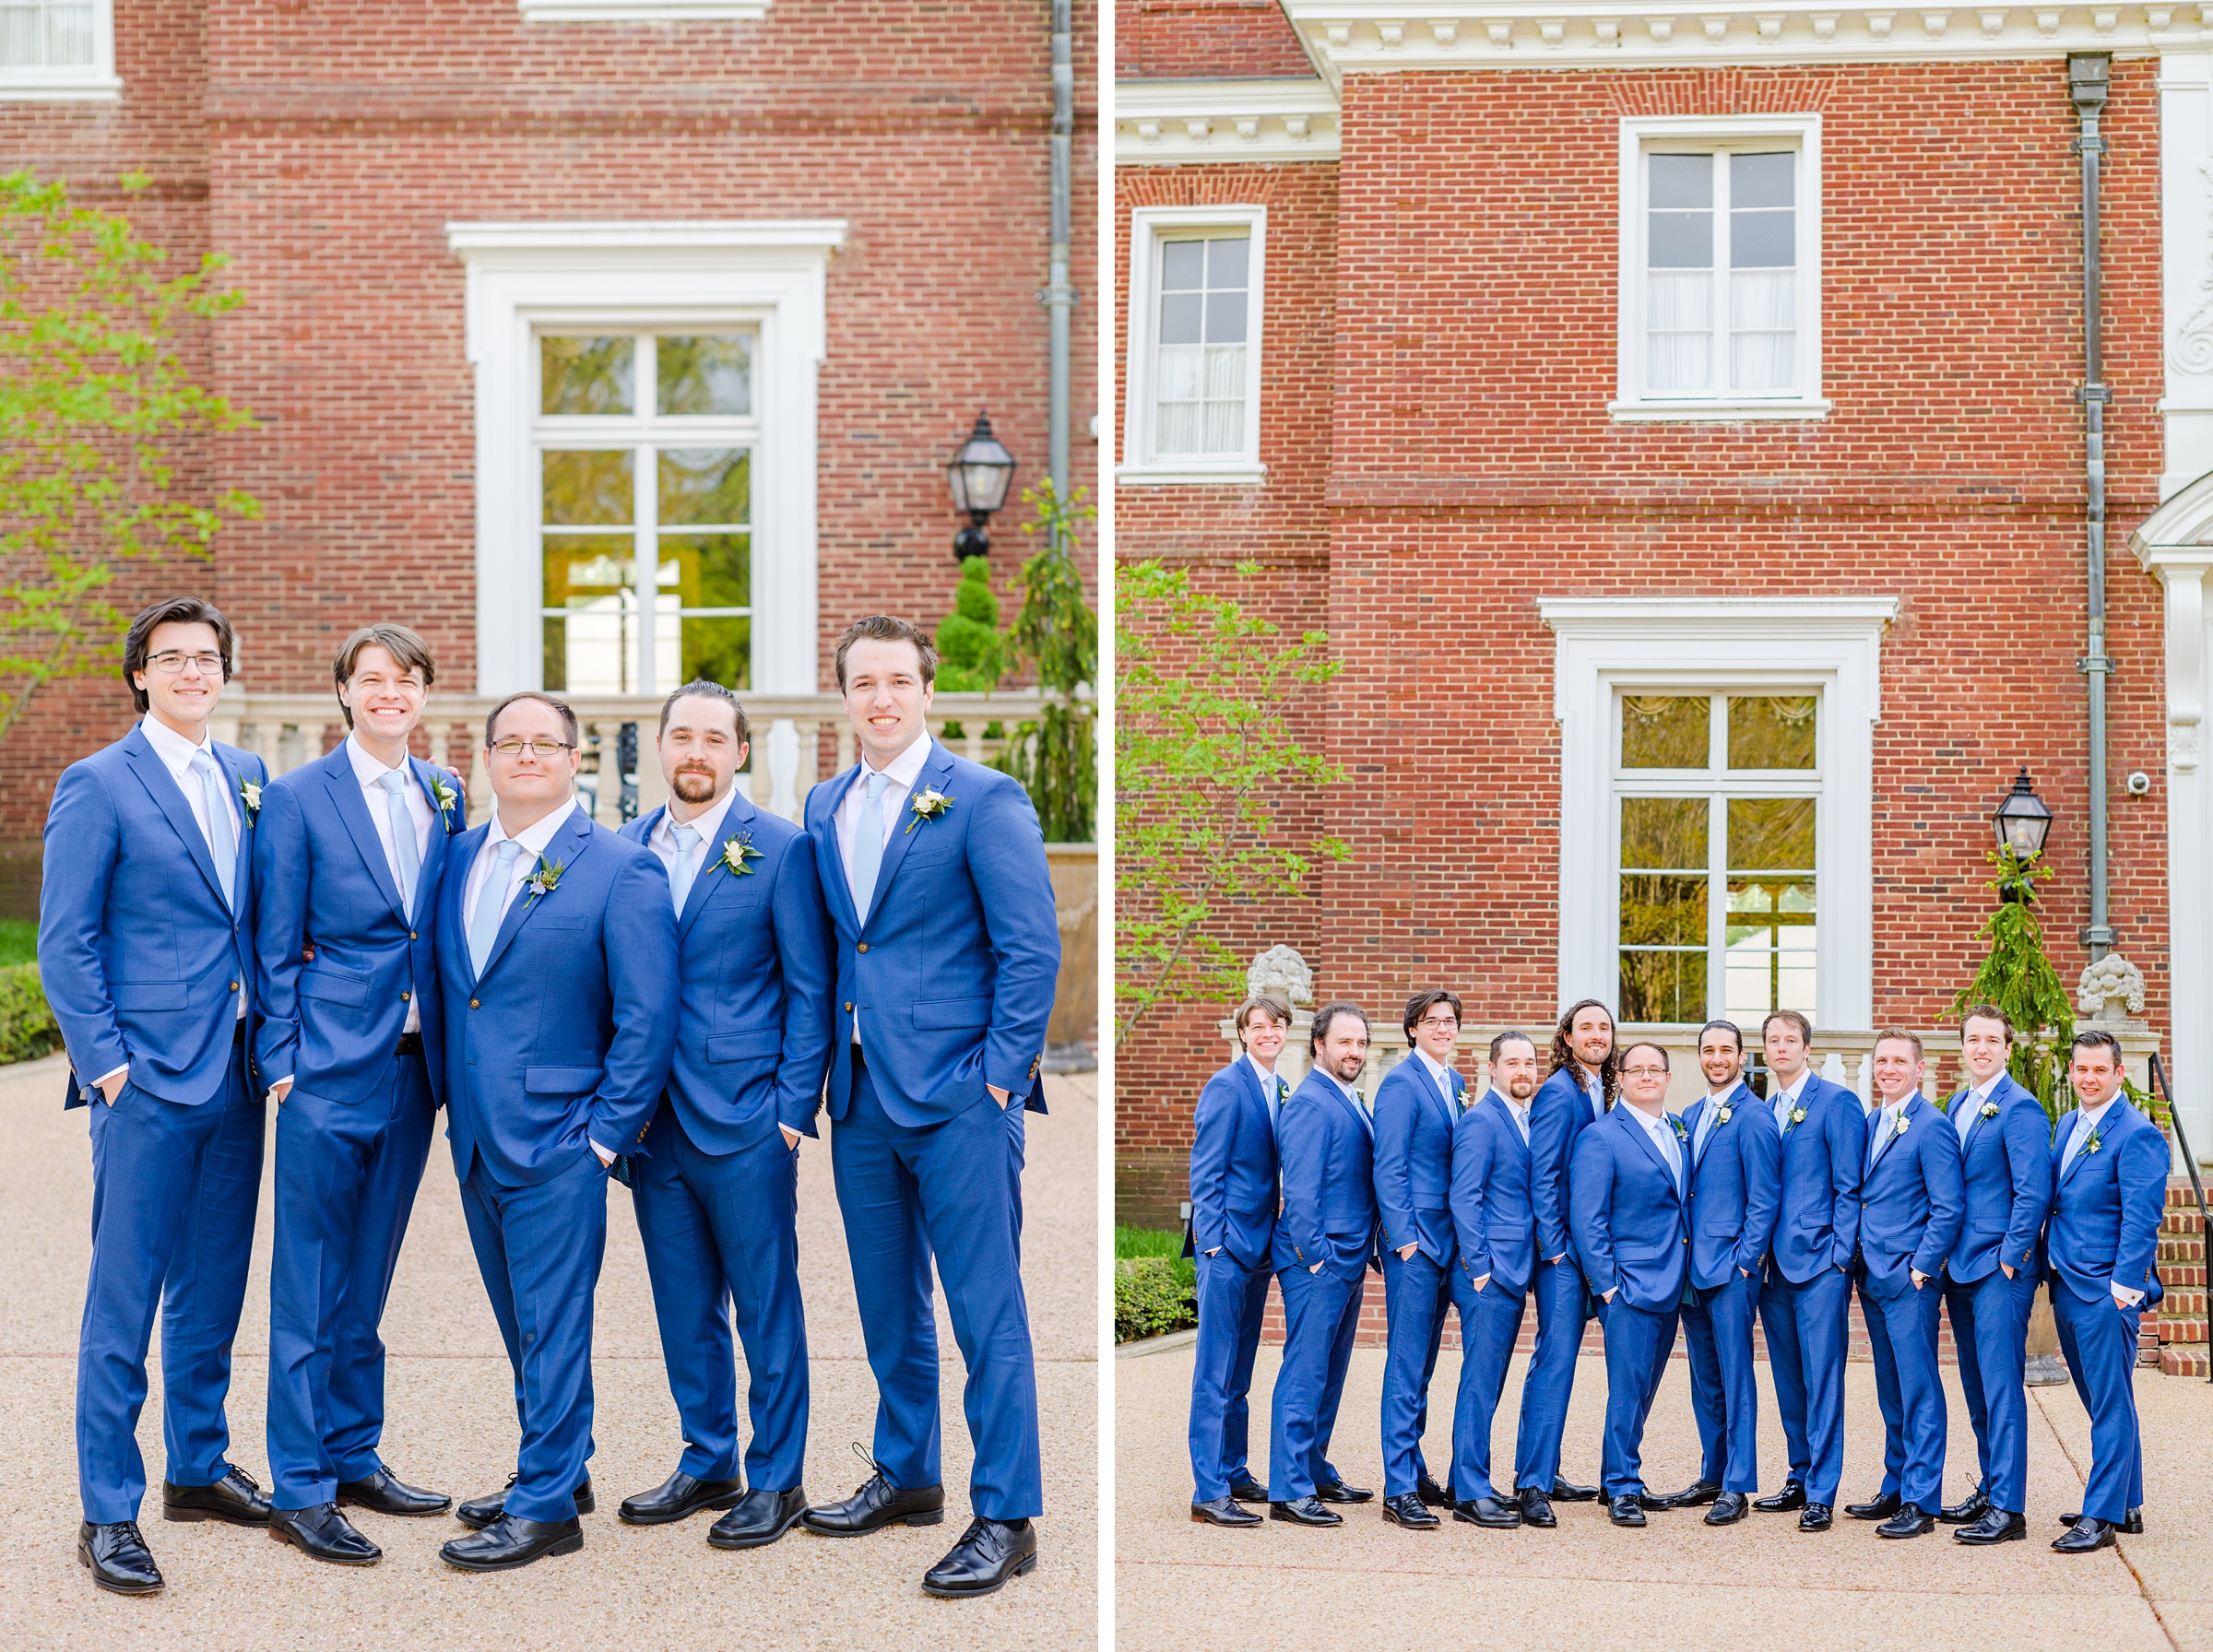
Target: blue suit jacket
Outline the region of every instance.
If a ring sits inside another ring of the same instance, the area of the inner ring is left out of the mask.
[[[1449,1266],[1456,1242],[1450,1208],[1454,1133],[1465,1084],[1458,1073],[1448,1068],[1456,1104],[1449,1107],[1418,1055],[1411,1052],[1382,1079],[1374,1100],[1374,1181],[1383,1250],[1397,1250],[1413,1242],[1441,1266]]]
[[[592,1153],[587,1136],[616,1151],[635,1150],[667,1081],[679,1014],[675,926],[667,874],[654,854],[590,821],[579,806],[554,832],[542,859],[562,865],[555,889],[542,895],[520,889],[508,907],[479,979],[472,975],[463,905],[470,867],[490,830],[478,826],[455,840],[441,895],[438,953],[444,1013],[448,1132],[457,1173],[465,1180],[478,1153],[494,1183],[514,1187],[547,1181]]]
[[[1623,1103],[1578,1137],[1571,1174],[1571,1220],[1580,1263],[1592,1293],[1602,1297],[1617,1287],[1627,1304],[1648,1312],[1666,1312],[1680,1306],[1688,1257],[1686,1207],[1673,1174],[1628,1105]],[[1687,1141],[1680,1143],[1687,1162]]]
[[[1859,1239],[1864,1287],[1883,1301],[1911,1293],[1911,1269],[1931,1277],[1939,1274],[1958,1238],[1965,1208],[1957,1131],[1926,1097],[1916,1092],[1899,1115],[1904,1130],[1891,1137],[1862,1180]],[[1879,1109],[1868,1115],[1863,1126],[1866,1143],[1873,1145],[1883,1115]]]
[[[1803,1284],[1828,1268],[1849,1268],[1858,1247],[1861,1175],[1866,1151],[1865,1114],[1855,1092],[1809,1073],[1798,1100],[1805,1119],[1782,1127],[1780,1149],[1781,1198],[1770,1252],[1774,1270],[1792,1283]],[[1772,1113],[1771,1098],[1760,1103]]]
[[[197,1106],[224,1093],[241,993],[253,1000],[254,949],[252,812],[239,802],[240,832],[233,878],[235,908],[226,904],[207,843],[173,778],[138,726],[123,739],[69,766],[56,783],[45,829],[38,953],[41,985],[63,1034],[72,1068],[66,1107],[89,1102],[94,1080],[128,1063],[131,1085],[166,1102]],[[213,749],[236,798],[243,782],[266,780],[266,765],[251,753],[218,742]]]
[[[410,758],[408,764],[433,815],[411,913],[403,912],[381,842],[344,744],[265,787],[254,847],[258,1007],[265,1018],[255,1036],[258,1066],[272,1080],[290,1074],[297,1090],[346,1104],[355,1104],[385,1086],[413,994],[434,1103],[443,1099],[443,1019],[434,942],[441,880],[453,834],[466,825],[466,805],[449,778],[455,806],[442,814],[431,785],[432,765]],[[315,962],[302,964],[302,949],[312,941]]]
[[[1450,1205],[1458,1248],[1458,1264],[1471,1284],[1489,1274],[1494,1283],[1514,1295],[1526,1293],[1536,1258],[1535,1227],[1531,1198],[1532,1152],[1497,1092],[1489,1092],[1460,1115],[1454,1130]]]
[[[861,772],[859,764],[810,791],[804,813],[835,936],[836,979],[830,1102],[832,1117],[843,1117],[850,1093],[850,1021],[858,1012],[869,1071],[883,1110],[896,1123],[912,1127],[941,1122],[989,1099],[989,1084],[1035,1111],[1045,1112],[1039,1073],[1060,955],[1056,907],[1038,820],[1023,785],[1000,772],[965,761],[934,742],[915,790],[933,788],[953,800],[944,812],[925,820],[899,800],[896,825],[885,848],[869,914],[855,914],[834,822],[836,808]]]
[[[829,927],[811,844],[802,831],[737,793],[730,798],[718,842],[700,844],[699,865],[677,925],[680,1001],[668,1094],[687,1136],[711,1156],[735,1152],[770,1136],[779,1124],[812,1136],[834,1025]],[[621,837],[644,847],[666,813],[665,806],[621,829]],[[740,856],[748,871],[734,874],[720,856],[733,838],[761,851],[757,857]]]
[[[2007,1074],[2001,1074],[1989,1097],[1998,1109],[1996,1117],[1984,1117],[1979,1109],[1962,1146],[1965,1212],[1961,1232],[1946,1268],[1950,1278],[1963,1283],[1980,1281],[2004,1262],[2018,1273],[2036,1267],[2041,1227],[2050,1203],[2052,1127],[2040,1103]],[[1954,1121],[1969,1092],[1963,1091],[1949,1103],[1947,1121]]]
[[[1771,1244],[1780,1199],[1780,1135],[1769,1108],[1740,1081],[1728,1099],[1730,1117],[1715,1122],[1701,1152],[1692,1156],[1690,1221],[1692,1284],[1704,1291],[1720,1285],[1737,1268],[1757,1280]],[[1718,1111],[1709,1094],[1683,1115],[1693,1143],[1708,1111]]]
[[[1273,1268],[1309,1268],[1318,1261],[1338,1276],[1356,1280],[1368,1266],[1380,1267],[1375,1253],[1376,1211],[1373,1189],[1373,1147],[1369,1127],[1359,1109],[1331,1079],[1312,1071],[1279,1110],[1278,1150],[1283,1179],[1283,1210],[1276,1226],[1272,1253]]]
[[[1198,1101],[1188,1178],[1192,1211],[1188,1255],[1223,1248],[1249,1268],[1268,1260],[1278,1210],[1277,1149],[1266,1096],[1249,1060],[1242,1056],[1210,1078]]]
[[[2112,1284],[2147,1292],[2147,1308],[2164,1296],[2156,1264],[2159,1230],[2164,1215],[2170,1153],[2164,1134],[2123,1097],[2111,1103],[2097,1130],[2098,1151],[2084,1150],[2062,1165],[2075,1125],[2074,1110],[2059,1118],[2048,1163],[2053,1187],[2050,1216],[2044,1235],[2045,1265],[2054,1276],[2053,1291],[2064,1285],[2083,1301],[2109,1300]]]
[[[1553,1074],[1540,1087],[1531,1106],[1532,1196],[1540,1260],[1548,1260],[1573,1251],[1574,1239],[1569,1219],[1571,1162],[1580,1133],[1594,1122],[1589,1102],[1579,1083],[1579,1068],[1571,1065]]]

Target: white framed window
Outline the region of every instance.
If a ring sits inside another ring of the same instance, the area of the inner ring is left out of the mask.
[[[1828,410],[1820,387],[1820,116],[1625,117],[1620,124],[1618,391],[1608,411],[1617,419],[1723,419],[1819,418]]]
[[[1562,767],[1558,980],[1562,1001],[1601,997],[1624,1021],[1695,1022],[1721,1014],[1742,1023],[1777,1007],[1804,1010],[1819,1028],[1868,1029],[1873,1018],[1873,728],[1880,714],[1880,643],[1899,607],[1888,596],[1807,597],[1543,598],[1539,613],[1556,634],[1555,714],[1560,726]]]
[[[1117,480],[1132,484],[1251,483],[1263,478],[1259,444],[1266,211],[1264,206],[1139,207],[1132,213],[1125,445]]]
[[[115,100],[122,86],[114,72],[112,0],[0,0],[0,101],[37,101]]]

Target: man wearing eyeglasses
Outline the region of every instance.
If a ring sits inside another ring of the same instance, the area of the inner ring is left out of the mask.
[[[154,1593],[164,1580],[136,1523],[147,1481],[135,1432],[147,1390],[146,1354],[157,1308],[162,1318],[164,1517],[266,1526],[270,1504],[253,1480],[227,1461],[226,1399],[232,1346],[244,1293],[263,1157],[265,1107],[248,1069],[255,952],[251,848],[266,767],[256,756],[210,739],[207,724],[231,671],[232,631],[214,606],[189,596],[156,604],[136,617],[124,640],[124,674],[142,719],[119,741],[69,767],[57,781],[46,827],[39,944],[41,984],[64,1035],[71,1064],[66,1107],[89,1106],[94,1186],[92,1255],[79,1347],[76,1431],[83,1515],[77,1553],[100,1588],[124,1594]]]
[[[651,851],[594,823],[574,803],[578,726],[573,711],[553,696],[528,690],[504,699],[486,719],[486,762],[495,803],[491,820],[456,839],[438,911],[449,1137],[471,1242],[515,1374],[522,1442],[506,1490],[459,1506],[456,1515],[477,1532],[444,1544],[441,1558],[463,1571],[504,1571],[583,1547],[579,1516],[595,1506],[590,1483],[593,1295],[604,1251],[607,1172],[619,1154],[635,1151],[668,1079],[679,1013],[676,927],[667,872]]]

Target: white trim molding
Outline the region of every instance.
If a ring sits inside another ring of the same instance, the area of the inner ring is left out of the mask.
[[[526,23],[575,23],[759,20],[766,17],[772,0],[516,0]]]
[[[115,71],[113,0],[89,0],[91,10],[92,57],[89,63],[50,66],[0,65],[0,102],[114,102],[120,100],[124,86]]]
[[[1337,161],[1340,152],[1339,102],[1333,89],[1319,77],[1272,80],[1141,80],[1118,82],[1115,90],[1115,156],[1117,164],[1142,164]]]
[[[757,328],[753,395],[763,426],[753,468],[751,688],[762,694],[809,693],[817,689],[817,380],[826,351],[827,266],[846,234],[844,219],[817,220],[448,224],[448,245],[467,266],[466,348],[475,376],[478,693],[538,687],[541,672],[537,481],[531,436],[534,334],[544,326],[736,324]]]
[[[1817,1029],[1864,1029],[1872,1024],[1874,930],[1872,859],[1873,728],[1880,715],[1880,652],[1883,634],[1899,610],[1890,596],[1698,597],[1539,598],[1538,614],[1556,635],[1554,712],[1562,742],[1557,985],[1564,1002],[1590,995],[1617,1008],[1617,885],[1612,856],[1612,716],[1616,691],[1812,690],[1821,698],[1817,737],[1822,781],[1817,816]]]
[[[2160,407],[2164,430],[2164,458],[2159,495],[2166,501],[2213,468],[2213,53],[2191,50],[2166,53],[2160,61],[2159,80],[2164,392]]]
[[[1125,419],[1122,460],[1114,476],[1118,486],[1194,485],[1250,485],[1264,481],[1266,466],[1260,460],[1267,207],[1260,205],[1207,205],[1188,206],[1143,206],[1131,209]],[[1161,231],[1173,230],[1243,230],[1249,236],[1244,444],[1241,454],[1213,455],[1177,454],[1155,457],[1152,452],[1154,413],[1154,365]]]

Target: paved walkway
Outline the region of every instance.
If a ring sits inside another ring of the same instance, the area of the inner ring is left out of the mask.
[[[154,1486],[143,1523],[170,1587],[146,1600],[100,1595],[75,1558],[74,1356],[89,1252],[90,1173],[85,1115],[62,1113],[63,1065],[53,1059],[0,1070],[6,1170],[0,1181],[0,1647],[30,1648],[383,1648],[417,1636],[444,1648],[764,1644],[1043,1648],[1092,1646],[1096,1626],[1096,1098],[1094,1080],[1048,1080],[1050,1115],[1030,1121],[1025,1269],[1037,1353],[1047,1503],[1038,1571],[982,1602],[940,1602],[921,1594],[917,1580],[965,1525],[970,1448],[961,1417],[962,1367],[941,1299],[947,1523],[843,1542],[796,1532],[768,1549],[728,1554],[706,1546],[706,1516],[672,1527],[630,1528],[613,1516],[620,1496],[654,1486],[675,1466],[682,1441],[666,1384],[629,1193],[610,1183],[608,1256],[598,1297],[595,1362],[598,1515],[586,1517],[584,1552],[491,1577],[457,1574],[436,1559],[438,1544],[466,1529],[449,1518],[407,1520],[353,1511],[386,1559],[361,1572],[320,1564],[256,1531],[160,1519],[159,1366],[139,1434]],[[512,1468],[517,1439],[509,1371],[465,1233],[451,1161],[442,1136],[434,1147],[385,1323],[390,1353],[385,1458],[403,1478],[467,1497],[496,1489]],[[807,1489],[818,1500],[845,1495],[869,1475],[847,1445],[870,1439],[874,1407],[823,1139],[801,1149],[800,1244],[813,1366]],[[265,1422],[270,1186],[267,1178],[230,1404],[234,1460],[266,1485]]]
[[[1599,1504],[1559,1504],[1556,1530],[1490,1531],[1450,1521],[1430,1534],[1384,1525],[1374,1503],[1348,1510],[1344,1528],[1314,1531],[1276,1523],[1237,1531],[1191,1524],[1186,1430],[1192,1353],[1187,1345],[1117,1361],[1117,1633],[1130,1649],[1180,1643],[1201,1622],[1214,1645],[1366,1646],[1412,1642],[1545,1647],[1649,1645],[1806,1646],[1828,1652],[2066,1648],[2070,1652],[2213,1652],[2213,1527],[2204,1519],[2204,1489],[2213,1473],[2213,1385],[2139,1370],[2136,1391],[2146,1423],[2147,1533],[2089,1557],[2062,1557],[2046,1547],[2088,1470],[2088,1422],[2070,1387],[2030,1389],[2030,1541],[1971,1552],[1941,1534],[1904,1543],[1876,1540],[1868,1525],[1841,1518],[1828,1535],[1800,1536],[1793,1516],[1753,1515],[1737,1527],[1706,1529],[1699,1512],[1654,1514],[1642,1532],[1612,1528]],[[1355,1352],[1333,1459],[1353,1483],[1381,1489],[1378,1422],[1383,1351]],[[1644,1457],[1650,1484],[1671,1492],[1697,1479],[1698,1448],[1685,1366],[1675,1363],[1655,1406]],[[1881,1429],[1871,1364],[1849,1366],[1844,1502],[1873,1496],[1880,1480]],[[1593,1482],[1606,1383],[1602,1361],[1580,1360],[1563,1468],[1571,1479]],[[1951,1419],[1947,1495],[1963,1495],[1974,1445],[1954,1372],[1946,1371]],[[1456,1358],[1440,1355],[1426,1446],[1434,1469],[1447,1462]],[[1762,1369],[1761,1484],[1771,1492],[1784,1478],[1782,1439]],[[1254,1383],[1255,1469],[1265,1464],[1267,1401],[1279,1351],[1262,1349]],[[1516,1360],[1494,1435],[1494,1461],[1509,1465],[1523,1361]]]

